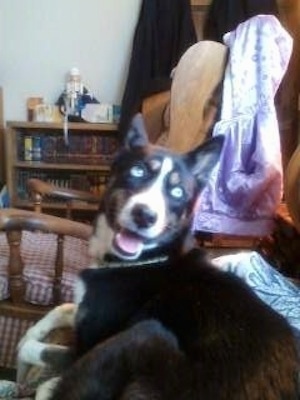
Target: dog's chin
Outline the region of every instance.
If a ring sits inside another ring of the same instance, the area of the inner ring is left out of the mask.
[[[139,236],[134,233],[127,231],[121,231],[116,233],[114,237],[112,242],[111,249],[112,254],[123,260],[135,260],[139,258],[145,250],[148,250],[156,247],[155,241],[150,243],[145,239]]]

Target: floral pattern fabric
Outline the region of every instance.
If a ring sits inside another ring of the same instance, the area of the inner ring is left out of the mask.
[[[267,263],[259,253],[253,251],[251,252],[243,252],[232,255],[221,256],[214,259],[214,263],[220,268],[238,276],[249,285],[259,298],[284,317],[285,317],[291,326],[300,334],[300,286],[294,283]]]

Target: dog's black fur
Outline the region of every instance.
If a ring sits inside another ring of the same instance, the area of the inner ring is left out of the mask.
[[[76,324],[78,360],[63,376],[51,399],[141,400],[145,399],[188,400],[298,400],[296,377],[299,366],[292,332],[285,320],[257,298],[248,286],[239,279],[212,266],[200,248],[187,249],[185,234],[190,225],[190,216],[197,192],[204,184],[220,152],[222,139],[217,139],[203,146],[188,157],[169,154],[167,150],[149,147],[139,135],[140,126],[131,132],[131,145],[120,156],[113,168],[112,177],[102,206],[108,225],[113,232],[119,230],[126,235],[133,235],[139,244],[128,251],[129,259],[133,258],[137,247],[142,249],[138,260],[148,259],[152,253],[167,254],[171,256],[162,264],[85,270],[80,274],[86,290],[78,311]],[[157,219],[152,208],[148,209],[140,200],[129,209],[135,222],[135,228],[122,226],[118,218],[119,209],[142,188],[144,190],[156,180],[162,161],[169,156],[175,164],[176,176],[170,181],[168,177],[172,172],[166,171],[162,186],[167,206],[168,229],[151,236],[147,230]],[[120,250],[117,244],[112,244],[112,256],[115,260],[124,249],[123,242]],[[141,166],[145,173],[127,174],[136,165]],[[172,185],[182,189],[173,191]]]

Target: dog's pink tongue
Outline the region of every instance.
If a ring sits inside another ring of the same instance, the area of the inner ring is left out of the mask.
[[[116,235],[116,242],[119,248],[124,252],[131,255],[137,254],[141,249],[143,245],[143,244],[142,240],[138,238],[138,237],[127,232],[121,232]]]

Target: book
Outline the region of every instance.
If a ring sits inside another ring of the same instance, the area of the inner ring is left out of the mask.
[[[53,135],[51,136],[45,136],[41,141],[41,160],[45,162],[56,163],[62,162],[67,163],[98,164],[110,165],[118,149],[119,144],[117,139],[109,135],[97,135],[81,134],[71,136],[70,139],[69,145],[66,145],[62,136]]]
[[[3,185],[0,191],[0,208],[6,208],[10,206],[10,201],[8,192],[7,187],[6,185]]]

